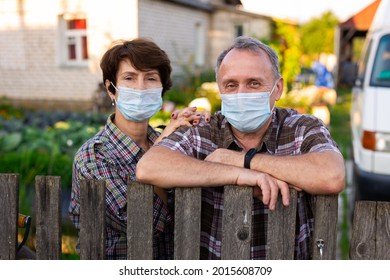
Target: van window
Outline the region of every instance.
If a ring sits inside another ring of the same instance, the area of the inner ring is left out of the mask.
[[[378,47],[376,54],[372,73],[371,78],[370,85],[374,86],[383,87],[390,87],[390,33],[381,38]]]
[[[363,85],[368,61],[369,55],[371,51],[372,41],[373,40],[370,40],[364,50],[362,54],[362,56],[359,63],[359,66],[357,80],[360,82],[357,84]]]

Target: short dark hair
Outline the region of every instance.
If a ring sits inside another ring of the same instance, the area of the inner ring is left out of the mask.
[[[103,85],[107,79],[116,85],[116,77],[119,67],[120,62],[124,60],[129,60],[135,69],[142,71],[157,70],[160,76],[163,88],[163,94],[172,87],[172,83],[171,74],[172,70],[171,63],[169,58],[165,51],[162,50],[157,44],[150,40],[145,38],[139,38],[128,41],[126,40],[121,40],[115,41],[102,57],[100,64],[103,74]],[[115,89],[111,84],[108,89],[110,92],[115,93]]]

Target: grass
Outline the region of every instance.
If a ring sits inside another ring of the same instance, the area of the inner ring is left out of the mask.
[[[350,89],[337,89],[338,96],[337,103],[331,110],[330,132],[333,138],[339,146],[345,160],[350,159],[351,141],[350,114],[351,102],[352,98]],[[349,203],[346,191],[344,191],[340,194],[341,198],[341,214],[339,224],[341,237],[339,238],[340,259],[349,259],[349,226],[348,203]]]

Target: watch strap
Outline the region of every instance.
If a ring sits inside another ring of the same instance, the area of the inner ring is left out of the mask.
[[[255,148],[252,148],[246,152],[244,160],[244,168],[250,169],[250,163],[252,159],[257,152]]]

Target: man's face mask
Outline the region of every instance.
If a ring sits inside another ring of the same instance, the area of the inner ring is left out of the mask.
[[[270,102],[270,97],[274,90],[277,82],[274,85],[270,92],[239,93],[235,94],[220,94],[222,101],[222,113],[233,127],[240,131],[249,133],[258,130],[268,120],[271,115]]]

